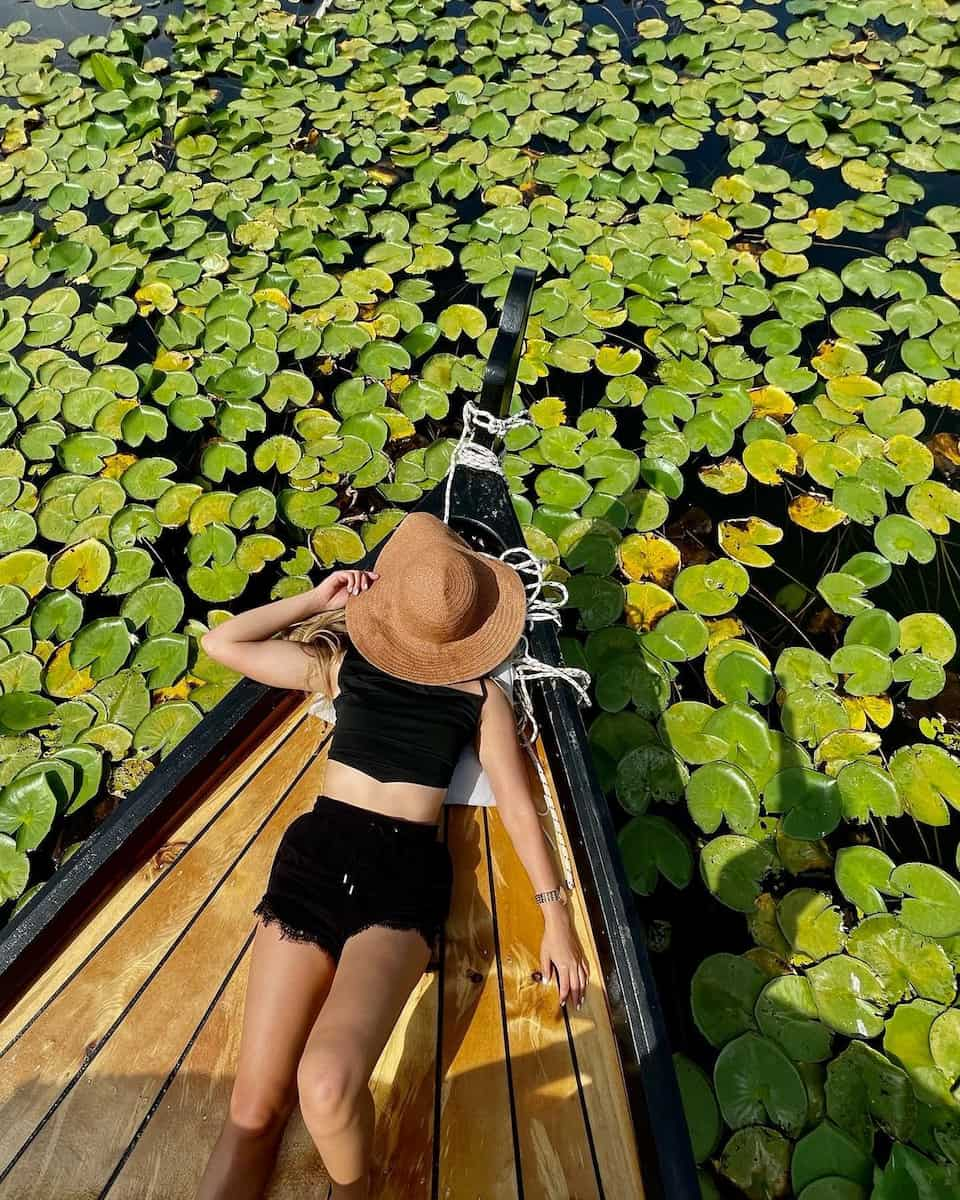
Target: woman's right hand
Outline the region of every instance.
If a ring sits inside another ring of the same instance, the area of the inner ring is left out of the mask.
[[[316,611],[318,612],[345,606],[348,596],[365,590],[380,577],[377,572],[352,569],[334,571],[325,578],[323,582],[312,589],[311,595],[316,601]]]

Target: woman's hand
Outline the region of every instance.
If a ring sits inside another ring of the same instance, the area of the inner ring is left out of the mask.
[[[323,582],[312,589],[311,598],[315,600],[317,612],[343,607],[349,595],[365,591],[379,576],[377,572],[352,569],[334,571],[325,578]]]
[[[581,1007],[588,980],[589,969],[569,919],[548,922],[542,938],[540,956],[540,967],[543,980],[549,982],[556,968],[560,1002],[565,1005],[568,996],[572,997],[577,1008]]]

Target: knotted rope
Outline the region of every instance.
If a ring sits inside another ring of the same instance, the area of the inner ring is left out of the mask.
[[[565,885],[569,891],[575,887],[568,849],[548,779],[536,751],[535,745],[539,730],[529,686],[532,681],[548,679],[568,683],[575,689],[578,704],[589,703],[590,674],[582,669],[545,663],[530,654],[527,635],[522,635],[508,661],[512,669],[515,683],[514,708],[517,718],[517,730],[520,741],[530,758],[537,773],[546,807],[537,811],[539,816],[550,815],[556,838],[554,848],[560,859]],[[567,589],[558,580],[544,580],[542,564],[527,547],[511,547],[498,556],[482,553],[487,557],[499,559],[514,567],[523,580],[527,596],[527,620],[529,624],[548,620],[559,626],[561,622],[560,609],[567,601]],[[555,595],[550,599],[544,594],[547,587],[555,589]]]
[[[454,473],[458,465],[503,474],[501,456],[487,447],[475,441],[476,430],[482,430],[502,440],[509,431],[530,424],[532,420],[527,412],[501,418],[495,416],[468,400],[463,405],[463,427],[452,454],[446,481],[442,520],[449,523]]]

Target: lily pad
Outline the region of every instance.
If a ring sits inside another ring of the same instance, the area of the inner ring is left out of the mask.
[[[763,1123],[774,1125],[793,1137],[800,1132],[805,1122],[807,1107],[807,1094],[801,1076],[792,1062],[773,1041],[756,1033],[747,1032],[727,1044],[720,1052],[714,1070],[714,1076],[717,1099],[723,1118],[730,1127],[736,1129]]]
[[[744,836],[725,835],[711,839],[702,850],[700,860],[701,875],[712,894],[724,905],[740,912],[750,912],[760,892],[763,879],[778,866],[776,856],[764,845]]]

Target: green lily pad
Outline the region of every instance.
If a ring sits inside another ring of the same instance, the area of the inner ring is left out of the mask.
[[[931,562],[936,553],[936,546],[931,533],[911,518],[895,514],[884,518],[875,526],[874,535],[877,548],[890,562],[902,565],[912,558],[921,563]]]
[[[899,748],[890,759],[889,771],[897,786],[905,810],[917,820],[933,825],[947,825],[950,820],[949,805],[960,809],[960,765],[955,758],[941,747],[929,745],[913,745]]]
[[[927,936],[945,938],[960,933],[960,883],[945,871],[928,863],[904,863],[894,869],[889,880],[905,897],[901,904],[900,919],[908,929]]]
[[[791,1141],[778,1131],[764,1126],[756,1125],[737,1130],[725,1145],[720,1161],[720,1173],[742,1194],[754,1200],[767,1200],[786,1195],[789,1189],[789,1170],[791,1151]]]
[[[693,856],[688,843],[681,832],[666,818],[648,815],[638,815],[631,818],[618,834],[618,841],[628,882],[634,891],[642,895],[650,895],[654,890],[661,874],[675,887],[684,888],[690,881],[693,870]]]
[[[660,719],[659,727],[662,738],[669,748],[687,763],[706,763],[724,756],[727,744],[723,738],[705,733],[704,726],[718,710],[708,705],[693,701],[681,701],[670,706]]]
[[[692,1142],[695,1160],[700,1163],[711,1155],[719,1143],[722,1129],[718,1107],[709,1078],[699,1066],[685,1055],[677,1053],[672,1058],[680,1090],[684,1113]]]
[[[835,866],[836,882],[844,897],[866,915],[887,912],[884,895],[894,897],[902,893],[890,880],[895,864],[891,858],[875,846],[845,846],[838,851]]]
[[[957,988],[953,969],[942,946],[914,932],[895,916],[877,915],[868,917],[852,931],[847,944],[848,952],[867,963],[879,978],[888,1001],[893,1003],[916,995],[948,1004],[955,998]]]
[[[133,744],[138,753],[145,755],[159,754],[161,759],[166,757],[187,734],[199,723],[202,714],[196,706],[187,701],[169,701],[151,710],[138,725],[134,734]]]
[[[680,602],[695,612],[707,616],[718,616],[730,611],[749,588],[749,575],[742,565],[726,559],[717,559],[713,563],[696,565],[682,569],[674,581],[674,592]]]
[[[917,1104],[910,1082],[905,1072],[876,1050],[859,1041],[854,1041],[827,1068],[826,1105],[828,1117],[868,1150],[873,1147],[875,1132],[878,1128],[894,1139],[907,1139],[911,1136],[916,1118]]]
[[[747,835],[759,816],[759,797],[753,783],[746,774],[729,762],[709,762],[696,770],[690,778],[686,791],[686,798],[691,817],[705,833],[715,833],[724,819],[734,833]]]
[[[764,987],[757,1000],[755,1014],[760,1031],[778,1046],[794,1063],[811,1063],[824,1061],[830,1057],[833,1035],[819,1020],[811,986],[802,975],[782,975],[771,979]]]
[[[818,772],[796,767],[775,773],[763,791],[764,805],[768,812],[783,813],[782,829],[788,836],[805,840],[813,840],[825,836],[836,828],[840,822],[842,813],[840,796],[837,782]]]
[[[802,1078],[794,1065],[774,1041],[753,1032],[746,1032],[724,1046],[717,1059],[714,1076],[717,1099],[723,1118],[730,1127],[736,1129],[763,1123],[774,1125],[793,1137],[800,1132],[805,1122],[807,1107],[807,1094]]]
[[[830,896],[811,888],[796,888],[787,893],[778,904],[777,921],[790,950],[791,962],[803,965],[818,961],[832,954],[839,954],[845,944],[840,911],[832,904]]]
[[[0,897],[4,901],[16,899],[25,889],[29,878],[30,866],[28,856],[18,848],[14,839],[5,834],[0,834]]]
[[[769,978],[750,958],[723,952],[710,955],[701,962],[694,973],[691,985],[691,1005],[694,1022],[708,1042],[715,1047],[722,1047],[744,1032],[757,1029],[755,1010],[759,998]]]
[[[48,724],[56,706],[51,699],[28,691],[12,691],[0,697],[0,729],[6,733],[22,733]]]
[[[726,906],[740,912],[751,912],[761,890],[762,880],[777,867],[777,858],[766,846],[747,837],[735,835],[724,835],[713,839],[702,849],[700,861],[701,875],[712,894]]]
[[[836,651],[830,661],[831,669],[841,675],[846,675],[843,685],[846,692],[854,696],[876,696],[886,691],[893,679],[893,665],[888,655],[870,645],[845,645]]]
[[[850,1038],[873,1038],[883,1030],[886,1001],[880,979],[866,964],[846,954],[837,954],[820,961],[808,969],[806,977],[810,982],[820,1018],[825,1025]]]
[[[33,850],[44,840],[52,828],[63,794],[63,785],[54,772],[44,769],[48,764],[38,763],[22,772],[0,792],[0,832],[15,835],[17,849],[21,851]]]
[[[846,1132],[829,1120],[823,1120],[797,1142],[791,1163],[791,1180],[794,1192],[798,1194],[816,1182],[825,1185],[825,1196],[839,1196],[836,1188],[845,1181],[863,1189],[870,1188],[873,1176],[872,1156]],[[842,1200],[856,1200],[855,1194]]]

